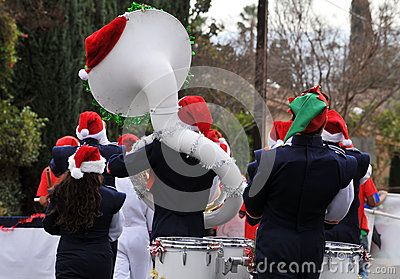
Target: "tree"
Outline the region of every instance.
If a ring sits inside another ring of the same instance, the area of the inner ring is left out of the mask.
[[[165,11],[173,15],[181,21],[181,22],[184,26],[188,26],[189,22],[190,4],[190,0],[178,0],[174,1],[164,0],[142,0],[140,1],[136,1],[139,3],[143,3],[148,4],[158,9],[164,10]],[[199,1],[196,2],[198,2],[205,1],[203,0]]]
[[[13,215],[20,214],[22,209],[22,200],[25,192],[21,184],[19,172],[22,167],[31,166],[37,159],[41,145],[40,141],[41,131],[44,125],[44,121],[37,116],[28,106],[20,109],[11,104],[12,98],[9,88],[13,72],[13,65],[17,61],[16,50],[16,46],[19,35],[15,22],[6,8],[4,1],[0,1],[0,73],[0,88],[1,92],[0,107],[0,166],[3,171],[2,177],[0,181],[0,215]]]
[[[15,47],[19,36],[19,33],[15,21],[11,16],[7,10],[3,0],[0,0],[0,65],[0,95],[3,99],[9,97],[8,86],[10,82],[13,67],[17,60]]]
[[[351,12],[351,26],[350,47],[350,51],[349,56],[352,60],[351,63],[357,63],[361,60],[364,55],[368,55],[368,51],[370,47],[374,45],[374,34],[372,26],[372,20],[369,1],[367,0],[352,0],[350,14]]]

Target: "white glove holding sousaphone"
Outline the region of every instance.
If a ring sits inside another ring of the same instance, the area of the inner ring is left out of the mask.
[[[222,206],[211,212],[204,212],[205,227],[210,228],[226,223],[237,214],[242,204],[242,193],[245,183],[239,169],[233,160],[216,144],[207,138],[194,131],[180,120],[178,116],[178,91],[186,80],[191,63],[192,51],[189,36],[180,22],[174,16],[162,11],[153,9],[143,11],[141,10],[127,13],[117,18],[112,23],[102,28],[115,28],[117,33],[110,36],[101,59],[94,59],[93,65],[87,64],[88,69],[80,71],[79,76],[88,80],[93,96],[102,107],[112,113],[130,117],[139,116],[149,112],[154,130],[153,136],[148,136],[133,147],[133,152],[147,144],[157,137],[166,145],[178,152],[189,154],[197,159],[205,166],[212,169],[219,177],[223,185],[223,191],[226,198]],[[101,42],[105,44],[107,40],[103,38]],[[152,200],[150,196],[145,201]],[[152,195],[147,191],[146,195]]]

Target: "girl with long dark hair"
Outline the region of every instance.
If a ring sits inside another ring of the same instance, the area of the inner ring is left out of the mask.
[[[125,195],[111,188],[103,186],[103,179],[102,174],[105,167],[105,160],[100,154],[98,148],[90,146],[81,146],[74,155],[69,158],[69,172],[60,184],[55,187],[53,192],[49,196],[50,203],[47,209],[46,217],[43,222],[45,231],[53,235],[62,235],[58,246],[56,264],[56,279],[73,278],[83,278],[110,279],[112,275],[112,260],[113,254],[111,249],[110,242],[116,240],[122,232],[122,216],[119,212],[125,200]]]

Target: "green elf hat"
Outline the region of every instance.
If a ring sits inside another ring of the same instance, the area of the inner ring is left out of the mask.
[[[298,133],[311,133],[315,132],[319,130],[325,125],[327,118],[328,107],[328,103],[326,99],[320,91],[320,86],[318,85],[314,87],[309,89],[304,92],[298,97],[289,99],[290,105],[289,103],[290,111],[293,115],[294,120],[284,140],[285,142],[291,137]]]

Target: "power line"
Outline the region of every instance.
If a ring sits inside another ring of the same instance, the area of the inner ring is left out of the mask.
[[[335,3],[329,0],[324,0],[328,3],[343,11],[360,19],[360,20],[367,21],[369,20],[365,17],[359,14],[355,13],[350,10],[347,10],[343,8]]]

